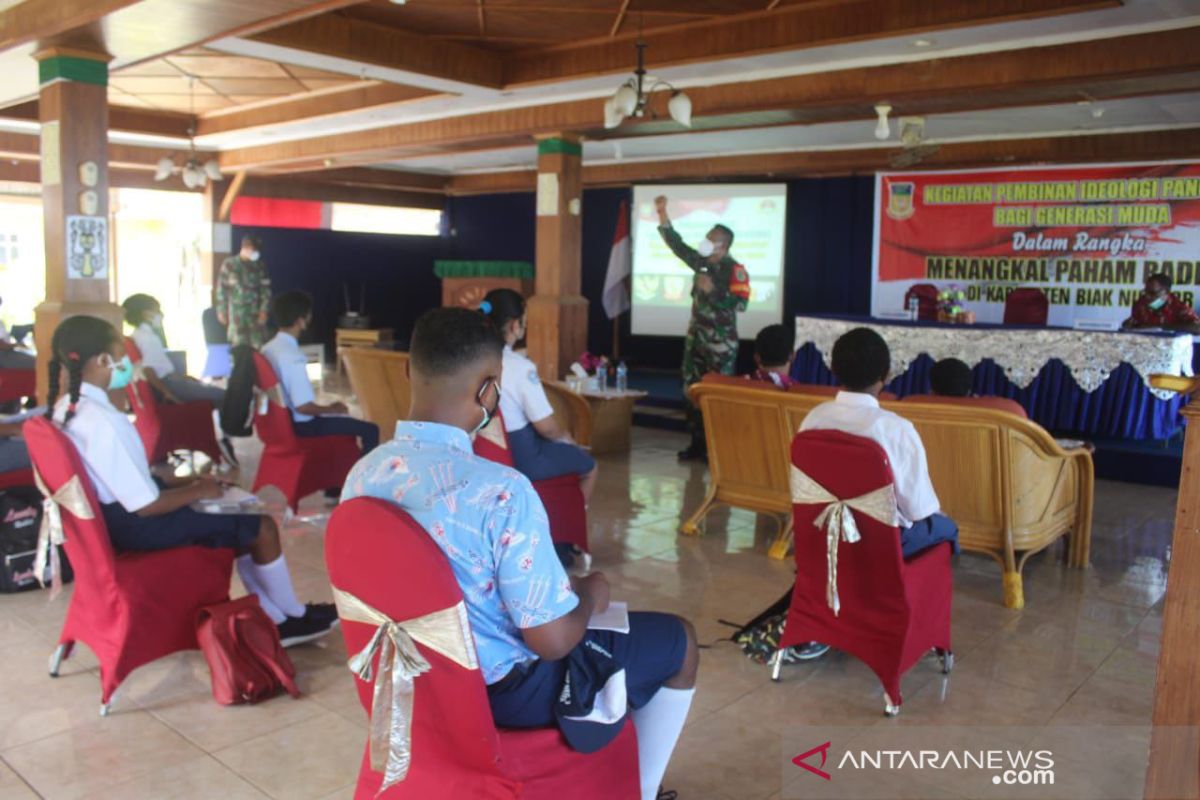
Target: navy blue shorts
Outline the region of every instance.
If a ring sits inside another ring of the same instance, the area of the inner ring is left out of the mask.
[[[538,481],[572,474],[583,475],[595,469],[596,462],[587,452],[577,445],[550,440],[541,436],[531,424],[507,434],[515,468],[532,481]]]
[[[652,612],[630,612],[630,633],[624,634],[608,631],[588,630],[585,636],[610,652],[626,673],[626,688],[629,705],[635,709],[644,706],[665,682],[682,668],[687,649],[687,637],[682,620],[671,614]],[[511,728],[535,728],[557,726],[554,708],[563,687],[567,659],[554,661],[536,660],[514,668],[513,672],[487,689],[496,726]]]
[[[145,517],[127,511],[121,503],[101,504],[102,514],[114,548],[118,551],[151,551],[193,545],[215,548],[247,549],[259,536],[261,516],[241,514],[235,515],[202,513],[186,507],[167,514]]]

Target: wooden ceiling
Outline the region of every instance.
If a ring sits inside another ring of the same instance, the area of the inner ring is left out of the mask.
[[[196,48],[115,71],[109,78],[109,101],[111,105],[158,109],[203,115],[208,112],[353,85],[358,81],[347,75],[260,59],[230,55],[202,48]]]
[[[261,176],[251,187],[289,175],[311,193],[329,185],[380,195],[528,189],[533,166],[486,174],[448,166],[441,175],[405,171],[405,159],[419,160],[417,171],[472,162],[472,152],[529,153],[533,137],[572,132],[585,137],[585,162],[601,143],[618,160],[640,142],[663,142],[653,152],[664,153],[677,138],[682,156],[586,164],[585,182],[596,183],[863,172],[886,166],[900,144],[869,139],[876,103],[887,101],[897,116],[924,115],[935,138],[940,120],[1011,109],[1016,122],[991,138],[986,130],[943,143],[930,168],[1057,159],[1194,158],[1200,141],[1200,12],[1190,5],[1137,0],[525,0],[95,0],[27,0],[0,11],[0,57],[30,43],[110,52],[110,122],[120,169],[146,169],[173,146],[137,135],[182,138],[194,126],[202,146],[218,147],[223,170]],[[636,41],[645,41],[649,70],[684,84],[694,106],[691,132],[664,116],[628,121],[613,131],[603,128],[602,100],[633,69]],[[27,126],[38,117],[32,93],[0,111],[0,126],[20,123],[0,150],[26,166],[38,156]],[[1154,124],[1102,127],[1103,103],[1163,97]],[[738,147],[739,134],[773,130],[796,131],[794,151],[759,154]],[[1048,132],[1035,121],[1077,105],[1088,122]],[[843,147],[805,147],[805,140],[832,130],[852,130]],[[698,159],[693,138],[703,132],[721,135],[719,149]]]

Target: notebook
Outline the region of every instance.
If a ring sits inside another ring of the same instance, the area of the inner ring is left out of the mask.
[[[594,614],[589,621],[588,628],[592,630],[606,630],[621,633],[629,633],[630,629],[628,606],[625,602],[614,601],[609,604],[608,610],[601,613]]]

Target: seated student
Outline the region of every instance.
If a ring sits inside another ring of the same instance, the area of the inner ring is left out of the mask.
[[[643,799],[654,800],[693,697],[698,661],[694,630],[686,620],[663,613],[629,613],[629,634],[586,629],[591,616],[609,605],[609,584],[599,572],[569,580],[553,550],[545,512],[528,479],[519,472],[473,454],[470,436],[488,423],[499,405],[504,342],[482,313],[460,308],[439,308],[426,313],[416,323],[411,346],[412,403],[409,421],[398,421],[394,438],[360,461],[347,478],[342,501],[365,495],[393,502],[410,514],[445,553],[463,594],[496,725],[512,729],[555,726],[555,707],[563,690],[568,662],[592,662],[599,648],[623,670],[626,694],[636,728]]]
[[[147,294],[130,295],[122,304],[125,320],[134,330],[131,337],[140,352],[143,374],[161,400],[170,403],[201,401],[209,402],[215,411],[219,410],[226,394],[223,388],[208,385],[179,372],[167,354],[161,308],[157,299]],[[238,465],[230,440],[218,428],[218,442],[223,455],[230,466]]]
[[[275,296],[273,303],[273,315],[280,330],[260,351],[270,362],[277,376],[286,404],[291,411],[296,435],[304,437],[315,437],[337,435],[358,437],[364,455],[379,445],[379,429],[375,424],[347,416],[349,408],[343,403],[317,404],[307,372],[307,358],[299,346],[298,339],[311,323],[312,299],[309,294],[299,291],[291,291]]]
[[[954,521],[939,513],[940,504],[930,480],[924,446],[913,424],[891,411],[881,409],[877,398],[886,382],[890,368],[890,350],[879,334],[869,328],[856,328],[841,336],[833,346],[832,369],[842,389],[834,400],[815,407],[801,423],[800,431],[832,429],[872,439],[880,445],[888,456],[893,473],[903,557],[908,558],[925,549],[941,542],[949,542],[958,553],[958,529]]]
[[[208,478],[178,479],[163,487],[152,477],[140,437],[127,417],[110,403],[107,392],[125,388],[134,372],[117,331],[107,322],[91,316],[75,316],[62,321],[54,333],[49,371],[49,417],[61,425],[78,450],[101,505],[102,516],[116,551],[151,551],[191,545],[233,549],[237,554],[237,570],[248,592],[257,594],[264,611],[276,624],[285,647],[322,637],[337,625],[336,611],[331,604],[303,604],[296,598],[275,523],[269,515],[228,515],[197,512],[190,505],[200,500],[221,497],[223,484]],[[67,393],[58,397],[64,373],[68,383]]]
[[[1200,317],[1192,307],[1171,291],[1173,285],[1171,277],[1163,272],[1146,277],[1143,291],[1131,308],[1131,315],[1121,324],[1124,329],[1158,328],[1196,333],[1200,333]]]
[[[31,465],[29,454],[22,435],[22,428],[20,423],[8,423],[0,422],[0,474],[21,470],[29,469]]]
[[[496,289],[487,294],[481,308],[504,340],[502,388],[499,407],[503,418],[515,467],[533,482],[570,474],[578,474],[585,504],[589,502],[597,474],[596,462],[588,453],[572,442],[568,433],[560,428],[537,372],[537,367],[530,359],[514,351],[514,345],[524,339],[526,334],[526,301],[512,289]]]
[[[973,380],[972,371],[969,365],[959,359],[947,358],[937,361],[930,371],[930,379],[932,394],[948,397],[968,397],[972,395]]]
[[[36,358],[30,353],[18,348],[18,343],[14,341],[5,324],[0,321],[0,369],[27,369],[31,370],[36,368]]]
[[[754,381],[769,382],[781,389],[786,389],[797,383],[789,377],[794,355],[792,334],[783,324],[775,324],[764,327],[757,335],[755,341],[754,359],[757,371],[745,377]]]

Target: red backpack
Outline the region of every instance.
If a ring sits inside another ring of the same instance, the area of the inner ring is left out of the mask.
[[[204,607],[198,612],[196,637],[210,669],[214,699],[220,704],[227,705],[257,702],[274,696],[283,688],[294,698],[301,694],[294,680],[295,669],[281,643],[277,628],[262,610],[256,595],[248,595],[233,601]]]

